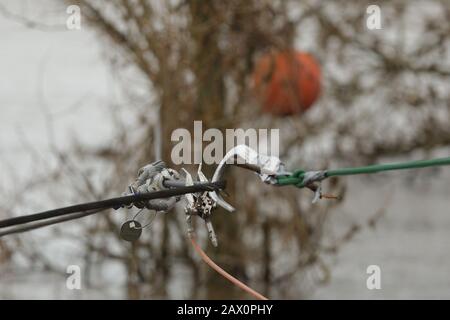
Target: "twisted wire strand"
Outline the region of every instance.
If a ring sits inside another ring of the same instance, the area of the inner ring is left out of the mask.
[[[439,158],[427,160],[421,160],[384,164],[379,164],[367,166],[343,168],[319,171],[306,171],[302,169],[297,169],[290,175],[277,176],[277,185],[293,185],[299,188],[302,188],[313,182],[322,180],[329,177],[338,176],[344,176],[364,174],[373,174],[386,171],[413,169],[450,165],[450,157],[443,158]]]

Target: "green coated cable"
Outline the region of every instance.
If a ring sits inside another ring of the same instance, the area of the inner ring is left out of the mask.
[[[450,165],[450,156],[445,158],[440,158],[428,160],[424,160],[385,164],[380,164],[367,166],[336,169],[323,171],[322,179],[334,176],[340,176],[364,174],[372,174],[385,171],[410,169],[441,166],[446,165]],[[277,177],[277,185],[294,185],[300,188],[305,187],[304,180],[306,172],[300,168],[290,175]]]
[[[351,175],[364,174],[371,174],[380,172],[384,171],[399,170],[419,168],[439,166],[450,165],[450,157],[442,158],[427,160],[412,161],[406,162],[386,164],[382,164],[350,168],[346,168],[331,170],[326,171],[326,177],[339,176]]]

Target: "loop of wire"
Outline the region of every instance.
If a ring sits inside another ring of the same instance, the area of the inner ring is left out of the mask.
[[[151,215],[146,224],[143,225],[139,227],[134,227],[134,229],[142,229],[146,228],[150,226],[154,220],[157,214],[157,211],[151,211],[150,213]],[[136,218],[142,213],[145,208],[142,208],[135,214],[132,220],[136,221]]]

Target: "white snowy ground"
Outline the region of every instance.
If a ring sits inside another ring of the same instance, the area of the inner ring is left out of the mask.
[[[351,222],[364,221],[379,208],[388,197],[389,193],[393,193],[392,199],[387,206],[387,212],[374,230],[366,229],[360,233],[335,256],[327,258],[332,267],[331,283],[318,288],[312,298],[332,299],[337,298],[377,299],[382,298],[450,298],[450,256],[447,251],[450,245],[449,174],[438,175],[432,182],[409,184],[405,182],[404,174],[395,173],[373,183],[357,178],[352,178],[352,183],[344,205],[333,213],[333,228],[339,230]],[[56,118],[57,145],[63,147],[67,136],[74,134],[87,143],[101,143],[113,130],[107,121],[101,121],[108,102],[113,101],[117,90],[101,53],[100,45],[94,34],[84,27],[79,31],[45,32],[28,29],[17,23],[0,17],[0,166],[11,162],[16,169],[27,168],[29,159],[22,147],[20,132],[46,156],[48,142],[44,112],[46,106]],[[67,290],[61,277],[35,274],[10,278],[0,275],[0,298],[123,298],[121,289],[113,286],[108,292],[85,291],[77,292]],[[40,10],[52,10],[53,15],[66,14],[55,11],[49,0],[39,1],[39,8],[35,5],[22,7],[21,1],[2,1],[8,8],[26,10],[39,15]],[[381,290],[367,290],[366,285],[366,267],[372,263],[381,267]],[[0,184],[4,186],[9,177],[1,166]]]

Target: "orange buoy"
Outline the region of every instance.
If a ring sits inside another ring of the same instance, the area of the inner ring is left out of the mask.
[[[253,74],[253,84],[256,95],[262,106],[263,112],[279,116],[288,115],[301,114],[312,106],[319,96],[321,85],[321,72],[319,64],[310,54],[298,51],[284,51],[282,52],[265,54],[256,62]]]

